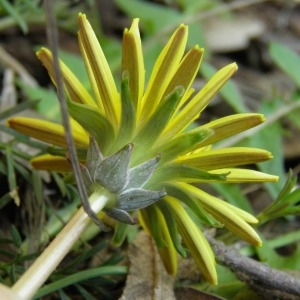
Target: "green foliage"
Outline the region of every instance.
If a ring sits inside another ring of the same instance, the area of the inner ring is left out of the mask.
[[[285,174],[283,156],[284,158],[283,139],[283,134],[284,130],[280,121],[281,120],[276,120],[271,124],[262,128],[252,136],[245,141],[243,141],[243,145],[255,147],[259,146],[259,147],[267,150],[271,152],[273,156],[273,159],[267,162],[258,165],[259,170],[266,173],[275,174],[279,176],[279,184],[272,184],[268,183],[264,184],[273,199],[277,196],[285,182]],[[277,98],[268,100],[262,101],[259,111],[265,115],[267,120],[273,116],[281,109],[283,104],[281,99]]]
[[[16,205],[20,205],[19,191],[18,190],[20,181],[25,181],[30,184],[31,182],[31,174],[26,165],[26,161],[28,161],[31,156],[24,150],[20,150],[15,147],[15,143],[18,141],[29,141],[29,140],[28,137],[18,133],[13,132],[13,130],[10,130],[1,124],[0,125],[0,130],[16,136],[16,139],[14,139],[9,142],[0,142],[0,149],[6,156],[0,156],[0,174],[4,175],[8,183],[8,191],[0,197],[0,209],[6,206],[10,201],[10,200],[14,200]],[[44,145],[38,142],[32,144],[29,142],[29,144],[34,145],[38,148],[45,149]]]
[[[41,1],[37,0],[15,0],[11,1],[5,0],[0,0],[0,31],[12,27],[17,26],[21,29],[24,34],[27,34],[32,26],[41,25],[45,25],[46,20],[45,11]],[[95,5],[94,0],[84,1],[84,3],[79,3],[76,5],[72,5],[71,1],[61,1],[53,0],[54,4],[54,9],[57,17],[58,25],[66,30],[74,33],[76,26],[76,16],[80,11],[85,10],[92,10],[93,6]]]
[[[272,58],[285,73],[297,84],[298,88],[300,88],[300,59],[299,55],[295,52],[288,48],[282,44],[273,42],[275,43],[270,43],[270,49],[269,47],[270,54]]]
[[[238,185],[226,185],[219,183],[213,183],[212,186],[217,192],[220,196],[221,194],[223,198],[231,204],[240,208],[250,213],[253,213],[253,209],[252,209],[251,205],[241,189]]]
[[[129,0],[125,2],[121,0],[116,0],[117,5],[129,16],[133,18],[134,17],[138,17],[142,20],[146,30],[148,34],[154,34],[163,28],[167,26],[172,26],[176,27],[181,20],[180,18],[181,16],[179,12],[174,9],[149,2],[136,0]]]
[[[17,228],[13,225],[12,225],[9,236],[5,237],[0,236],[0,252],[1,256],[0,269],[0,276],[2,282],[10,283],[14,283],[23,271],[24,270],[22,266],[24,262],[29,261],[35,258],[36,254],[29,254],[31,255],[26,254],[22,247],[23,241],[21,237],[21,234]]]
[[[300,95],[299,91],[300,83],[300,58],[298,54],[285,46],[281,44],[277,43],[271,43],[269,48],[270,54],[275,63],[288,75],[291,80],[296,84],[297,88],[292,94],[290,106],[292,107],[287,115],[288,119],[295,125],[300,129],[299,109],[300,107]]]
[[[258,256],[260,261],[267,263],[271,266],[278,269],[293,270],[299,270],[300,266],[300,249],[299,244],[298,242],[295,251],[291,254],[287,256],[280,255],[272,245],[272,241],[264,240],[263,246],[261,248],[255,249],[255,251]],[[293,242],[299,240],[299,234],[294,233],[293,231],[294,236],[293,237],[293,241],[290,242]],[[277,240],[281,239],[285,239],[285,235],[284,235],[277,237]]]
[[[42,11],[38,6],[38,1],[22,0],[24,1],[17,0],[12,3],[11,2],[11,1],[4,0],[0,0],[0,12],[3,16],[3,14],[7,14],[11,19],[12,23],[14,22],[20,27],[24,34],[28,32],[28,25],[26,19],[25,21],[25,17],[31,10],[31,12],[34,16],[35,14],[39,15]]]
[[[39,87],[41,86],[33,87],[29,86],[21,82],[20,82],[19,86],[23,91],[27,98],[34,103],[35,103],[35,107],[36,111],[42,114],[46,113],[47,118],[51,120],[58,120],[60,115],[59,107],[57,104],[57,96],[55,91],[54,90],[50,90],[47,88]]]
[[[218,277],[219,281],[217,286],[210,286],[204,283],[197,284],[193,285],[193,287],[200,290],[204,290],[211,294],[217,295],[221,297],[224,297],[224,299],[237,299],[235,298],[246,286],[246,285],[237,279],[234,273],[232,273],[229,269],[224,267],[220,265],[217,265],[217,267]],[[247,299],[247,297],[243,298]]]
[[[300,196],[300,189],[296,187],[297,177],[292,175],[291,170],[286,183],[280,192],[275,200],[267,207],[263,211],[259,213],[258,218],[260,221],[260,225],[270,220],[286,216],[295,216],[300,214],[300,208],[299,204]]]

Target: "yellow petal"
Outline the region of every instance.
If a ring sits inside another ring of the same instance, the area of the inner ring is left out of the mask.
[[[64,128],[62,125],[47,121],[43,120],[36,119],[23,117],[15,117],[8,120],[8,126],[24,134],[40,140],[45,142],[51,144],[63,147],[66,147],[65,132]],[[76,146],[81,147],[87,147],[89,143],[89,137],[81,130],[72,129],[72,133],[74,140]]]
[[[79,22],[79,35],[80,43],[82,43],[82,47],[84,50],[87,58],[89,62],[87,68],[90,66],[92,70],[98,90],[96,94],[100,95],[105,111],[106,115],[110,120],[116,129],[120,120],[120,101],[118,92],[115,84],[114,79],[108,64],[101,47],[95,34],[90,24],[87,19],[85,14],[80,13],[78,18]]]
[[[163,263],[168,273],[174,276],[176,276],[178,263],[177,262],[177,253],[172,241],[170,235],[167,225],[162,213],[154,206],[152,207],[156,210],[159,224],[154,224],[160,228],[162,238],[164,239],[165,244],[158,247],[158,250]],[[143,209],[138,211],[139,221],[142,226],[149,235],[153,236],[151,227],[151,223],[147,209]]]
[[[278,176],[276,176],[257,171],[253,170],[236,168],[222,168],[224,169],[212,170],[211,169],[210,173],[215,174],[228,174],[224,183],[233,183],[252,182],[277,182],[278,180]]]
[[[143,56],[140,35],[138,25],[139,19],[134,19],[131,26],[129,30],[125,29],[123,36],[122,61],[122,71],[128,71],[129,75],[129,81],[131,96],[136,109],[137,119],[139,118],[141,111],[141,102],[144,91],[145,79],[145,73]]]
[[[165,134],[165,138],[170,138],[183,130],[196,119],[203,110],[217,93],[220,89],[230,78],[237,70],[237,66],[234,62],[218,71],[208,82],[195,96],[170,122],[169,129]]]
[[[215,267],[215,260],[214,255],[209,244],[201,231],[197,225],[195,224],[182,206],[179,200],[170,196],[166,196],[163,201],[167,201],[166,202],[174,212],[175,218],[178,225],[178,229],[185,243],[204,276],[209,282],[213,284],[217,284],[217,275]]]
[[[197,46],[195,46],[184,56],[178,67],[165,92],[163,98],[169,94],[171,92],[178,86],[182,86],[185,90],[187,92],[188,92],[194,80],[194,79],[198,72],[201,61],[203,57],[204,51],[204,49]]]
[[[185,164],[205,170],[212,170],[243,165],[252,164],[265,161],[271,159],[272,157],[271,153],[265,150],[255,148],[237,147],[232,148],[228,148],[211,150],[207,151],[197,152],[185,155],[177,159],[177,162]]]
[[[162,213],[154,206],[157,212],[158,219],[159,223],[159,227],[162,233],[162,237],[163,237],[165,242],[165,246],[158,248],[159,253],[162,260],[166,269],[169,274],[175,276],[177,272],[177,253],[172,241],[166,222]]]
[[[66,65],[60,60],[60,66],[65,86],[70,98],[75,102],[87,104],[91,106],[96,107],[96,103],[78,79]],[[54,83],[55,83],[54,78],[54,71],[52,54],[49,50],[45,48],[41,48],[41,50],[37,52],[37,57],[40,59],[47,70]]]
[[[233,206],[228,203],[208,194],[201,190],[191,185],[184,183],[176,183],[176,186],[182,189],[187,193],[190,193],[199,200],[207,212],[214,216],[218,220],[225,225],[225,227],[246,241],[252,244],[257,246],[261,246],[262,242],[258,235],[255,231],[245,220],[249,221],[252,223],[258,223],[255,217]]]
[[[222,180],[221,182],[224,183],[237,183],[260,182],[277,182],[279,177],[265,173],[257,171],[247,169],[235,168],[221,168],[223,169],[211,170],[208,172],[211,174],[215,174],[226,175],[226,180]],[[180,181],[188,183],[196,183],[215,182],[219,182],[221,181],[219,180],[212,179],[194,178],[181,178]]]
[[[191,86],[198,72],[201,61],[204,53],[204,49],[196,46],[190,50],[184,57],[181,62],[175,74],[169,84],[167,89],[164,94],[163,99],[170,93],[178,86],[182,86],[184,88],[185,92],[180,101],[173,115],[177,114],[178,110],[182,107],[191,96],[194,92],[194,90]],[[171,125],[171,121],[167,126],[164,132],[167,132]],[[160,139],[160,140],[164,140],[164,133]]]
[[[244,113],[242,114],[237,114],[220,118],[201,126],[201,128],[208,128],[213,130],[214,134],[212,135],[204,141],[203,146],[212,144],[218,141],[249,129],[258,125],[264,122],[266,120],[262,114],[250,113]]]
[[[51,155],[49,154],[44,154],[46,155],[41,155],[36,157],[31,160],[31,164],[35,169],[62,172],[68,172],[72,171],[72,168],[69,161],[64,157]]]
[[[236,214],[246,222],[250,224],[256,224],[260,221],[258,219],[251,214],[225,201],[221,200],[217,198],[220,201],[222,201],[222,205],[226,207],[230,210],[234,212]]]
[[[77,133],[84,133],[82,134],[87,135],[86,131],[77,121],[72,118],[69,119],[69,120],[71,128],[73,128],[71,129],[79,132]]]
[[[82,39],[80,38],[80,34],[77,35],[79,35],[78,42],[80,48],[81,56],[82,56],[84,60],[85,66],[89,79],[90,84],[99,110],[101,114],[105,115],[105,110],[102,101],[101,96],[99,90],[97,86],[97,82],[95,77],[93,71],[92,67],[88,58],[86,52],[82,43]]]
[[[170,81],[174,75],[182,58],[185,49],[187,38],[188,31],[187,26],[181,24],[174,33],[160,54],[156,61],[150,78],[149,83],[142,101],[142,108],[141,125],[145,123],[149,118],[152,114],[158,105],[162,98],[167,88]]]

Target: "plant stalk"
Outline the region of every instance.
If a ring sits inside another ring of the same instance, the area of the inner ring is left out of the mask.
[[[62,230],[28,269],[12,287],[12,291],[22,300],[28,300],[32,298],[52,273],[67,254],[75,243],[80,237],[90,222],[91,220],[82,207],[81,207]],[[105,207],[110,200],[109,195],[105,193],[100,194],[96,192],[91,195],[89,199],[93,211],[97,214]]]

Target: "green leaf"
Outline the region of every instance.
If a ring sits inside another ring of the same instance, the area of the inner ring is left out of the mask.
[[[0,199],[0,209],[1,209],[7,205],[12,199],[9,193],[7,193],[3,195]]]
[[[221,197],[231,204],[237,207],[250,213],[254,212],[253,211],[251,206],[247,198],[241,190],[241,189],[238,185],[232,184],[212,183],[214,184],[211,184],[212,188],[216,190]]]
[[[158,248],[158,249],[166,246],[165,240],[164,240],[163,236],[162,231],[159,225],[160,225],[157,209],[155,206],[150,206],[145,209],[141,210],[140,212],[142,215],[144,220],[145,220],[149,230],[151,231],[151,235],[154,239]]]
[[[121,246],[125,239],[127,235],[128,227],[128,225],[120,222],[116,222],[116,225],[114,230],[114,234],[111,242],[112,242],[113,245],[117,247]]]
[[[59,174],[55,172],[51,172],[51,174],[53,181],[56,185],[56,186],[63,197],[65,197],[67,194],[67,187],[64,181],[63,180],[63,179]]]
[[[17,264],[13,263],[12,264],[8,266],[8,274],[10,278],[11,282],[16,282],[17,277],[16,272],[16,265]]]
[[[221,181],[226,181],[226,174],[212,174],[207,171],[181,164],[170,163],[162,166],[163,167],[158,168],[149,181],[149,186],[153,182],[158,182],[160,183],[165,181],[179,180],[181,181],[198,182],[202,180]]]
[[[83,260],[86,260],[93,257],[98,254],[99,254],[99,252],[103,250],[108,248],[109,247],[108,242],[104,241],[101,241],[93,246],[89,249],[83,254]]]
[[[180,237],[178,233],[176,222],[174,216],[169,208],[164,201],[159,201],[157,205],[158,209],[159,208],[163,215],[167,225],[171,239],[176,250],[182,257],[186,258],[187,254],[185,250],[182,246]]]
[[[270,54],[273,59],[278,66],[297,84],[298,88],[300,88],[300,56],[295,52],[288,48],[282,44],[278,43],[271,43],[269,48]]]
[[[60,49],[59,54],[60,58],[70,69],[76,76],[83,85],[89,90],[91,89],[89,80],[85,67],[84,61],[81,55],[68,52]]]
[[[49,238],[51,238],[58,234],[62,228],[71,218],[77,210],[79,205],[81,204],[78,195],[77,190],[76,193],[73,198],[71,203],[68,204],[64,207],[58,210],[50,209],[49,210],[48,222],[46,224],[42,235],[40,239],[40,243],[43,244],[47,242],[48,242]],[[86,240],[83,237],[82,240]],[[98,229],[98,227],[94,226]]]
[[[300,266],[300,247],[298,246],[295,252],[291,255],[286,257],[280,255],[271,247],[271,243],[269,244],[268,240],[266,240],[262,238],[263,243],[262,247],[256,247],[255,250],[260,260],[274,268],[281,269],[299,270]]]
[[[283,45],[279,43],[271,43],[269,48],[270,54],[273,59],[278,66],[294,81],[299,89],[300,85],[300,56],[295,52]],[[293,124],[300,128],[299,115],[299,104],[297,108],[290,112],[287,116]],[[299,96],[297,92],[295,92],[293,101],[299,103]],[[283,180],[284,178],[282,170],[279,174],[281,180],[281,184],[283,184]],[[276,124],[277,128],[282,130],[281,126],[277,125]],[[277,139],[280,139],[280,134],[277,133]],[[283,149],[279,148],[281,150],[279,154],[283,154]],[[281,105],[285,105],[281,100]],[[273,124],[272,127],[273,130]],[[274,131],[275,134],[275,128]]]
[[[260,171],[271,174],[279,176],[279,183],[266,183],[264,184],[271,196],[275,199],[280,192],[282,187],[285,183],[285,172],[283,160],[284,154],[283,148],[282,137],[283,130],[281,125],[278,121],[270,125],[263,128],[257,132],[247,140],[243,141],[243,145],[246,145],[252,147],[258,147],[266,150],[272,153],[273,157],[270,161],[264,162],[257,165]],[[273,115],[276,110],[282,108],[282,101],[279,99],[274,99],[271,101],[262,101],[262,105],[258,110],[262,113],[266,115],[266,120],[269,116]]]
[[[290,172],[287,181],[277,197],[277,198],[258,215],[258,219],[260,220],[260,225],[272,219],[286,216],[291,215],[300,215],[300,206],[298,205],[300,197],[300,189],[296,187],[297,177],[292,175],[292,172]]]
[[[299,111],[300,111],[299,109],[300,105],[299,105],[297,109],[294,110],[285,116],[290,120],[290,123],[294,125],[291,126],[295,126],[299,129],[297,130],[300,130],[300,124]],[[298,97],[297,100],[299,104],[300,104],[300,101]]]
[[[248,111],[250,110],[245,106],[245,105],[244,101],[240,92],[236,84],[231,80],[229,80],[219,92],[219,93],[225,100],[234,110],[235,112],[240,113],[244,113]],[[215,74],[217,70],[215,68],[208,64],[202,61],[200,69],[200,73],[204,76],[204,78],[208,80]]]
[[[17,248],[21,247],[22,243],[22,239],[20,234],[17,228],[13,225],[12,224],[11,231],[11,235],[14,243]]]
[[[32,170],[32,175],[31,177],[34,191],[34,195],[36,199],[36,204],[39,204],[37,205],[42,206],[44,203],[44,201],[43,186],[42,179],[40,174],[41,173],[36,170]]]
[[[56,121],[60,120],[60,111],[59,107],[56,93],[53,89],[43,88],[39,86],[35,87],[33,87],[23,84],[25,83],[20,82],[19,84],[25,94],[32,102],[35,101],[36,103],[35,107],[36,111],[40,113],[46,117],[51,120]],[[36,101],[39,100],[41,101]]]
[[[23,17],[12,4],[8,1],[4,0],[0,0],[0,5],[15,21],[20,27],[24,34],[25,32],[25,35],[28,31],[28,27]]]
[[[14,166],[15,165],[12,153],[12,148],[11,144],[7,144],[6,147],[6,153],[7,171],[7,175],[10,192],[10,196],[13,198],[16,205],[20,205],[20,198],[19,198],[17,182],[16,177]]]
[[[36,105],[39,102],[36,100],[29,100],[22,102],[13,107],[8,109],[1,112],[0,113],[0,120],[4,120],[9,118],[9,117],[13,116],[18,113],[30,108]]]
[[[209,55],[209,52],[208,54],[209,49],[206,47],[206,43],[205,30],[202,25],[201,22],[198,22],[194,23],[189,23],[189,37],[187,43],[187,47],[188,49],[192,48],[196,45],[201,45],[201,47],[205,48],[206,58],[207,59]],[[185,17],[189,18],[189,16],[185,14],[183,17],[184,18]],[[196,1],[192,0],[192,1],[196,3]]]
[[[149,2],[137,0],[128,0],[124,1],[120,0],[116,0],[116,5],[120,8],[129,16],[134,17],[138,17],[143,20],[144,26],[147,31],[152,34],[161,31],[163,27],[169,26],[167,27],[174,25],[174,27],[180,23],[180,16],[179,12],[173,9],[160,5]]]
[[[83,298],[81,299],[90,300],[96,300],[98,299],[93,296],[85,289],[81,286],[82,285],[77,284],[75,286]]]
[[[61,300],[73,300],[61,289],[57,291],[59,295],[60,299]]]
[[[135,108],[132,100],[130,91],[129,82],[130,78],[129,77],[128,72],[124,72],[122,81],[121,86],[121,103],[122,107],[121,114],[121,123],[119,127],[119,129],[116,140],[116,150],[121,147],[127,142],[131,139],[133,133],[135,128],[136,118]]]
[[[8,127],[3,124],[0,124],[0,130],[1,132],[5,132],[13,136],[19,143],[23,143],[27,145],[29,145],[33,147],[41,150],[44,151],[47,149],[47,146],[45,146],[45,143],[37,141],[32,140],[30,137],[24,134],[18,132]],[[13,149],[13,153],[14,153],[23,158],[28,160],[33,156],[31,156],[24,152],[18,151],[17,149]],[[3,144],[4,146],[4,144],[0,143],[0,144],[1,149]],[[7,143],[5,143],[5,145],[6,146]]]
[[[73,284],[93,278],[102,276],[113,275],[126,275],[127,271],[127,268],[123,266],[102,266],[104,267],[92,268],[82,271],[76,273],[65,277],[61,279],[49,284],[44,286],[40,289],[38,291],[34,298],[35,299],[37,299],[50,293],[66,287]]]
[[[215,296],[220,296],[215,300],[234,299],[236,300],[241,299],[255,299],[255,296],[246,294],[247,295],[243,294],[249,290],[245,288],[246,284],[237,279],[236,275],[227,267],[217,264],[216,268],[218,276],[218,285],[213,285],[207,286],[207,283],[200,283],[193,285],[195,289],[202,291],[205,290],[209,295],[212,294]]]
[[[179,0],[178,2],[182,8],[182,9],[190,11],[196,13],[202,12],[216,8],[219,4],[218,0],[217,1],[213,0],[204,0],[200,1],[190,0]]]
[[[98,144],[103,154],[107,154],[108,150],[113,143],[115,138],[114,130],[109,120],[96,109],[90,106],[83,104],[73,102],[69,100],[68,102],[68,106],[70,114],[77,122],[93,136],[95,137]]]
[[[158,146],[151,151],[150,152],[149,156],[153,156],[159,154],[161,155],[160,164],[165,163],[181,155],[189,152],[193,150],[195,146],[199,147],[203,141],[213,134],[213,130],[209,129],[201,128],[197,128],[197,129],[181,134],[173,139],[169,140],[165,143]]]

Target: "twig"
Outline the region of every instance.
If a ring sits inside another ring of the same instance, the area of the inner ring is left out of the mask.
[[[11,69],[19,75],[25,84],[31,87],[35,87],[39,85],[38,84],[37,82],[29,73],[23,66],[20,62],[19,62],[2,47],[0,47],[0,62],[8,68]]]
[[[207,234],[206,236],[213,248],[217,261],[221,264],[229,268],[241,281],[245,282],[248,286],[267,299],[282,299],[293,300],[300,299],[300,280],[285,272],[274,269],[265,264],[244,256],[237,252],[234,248],[225,246],[225,244],[216,240]]]

